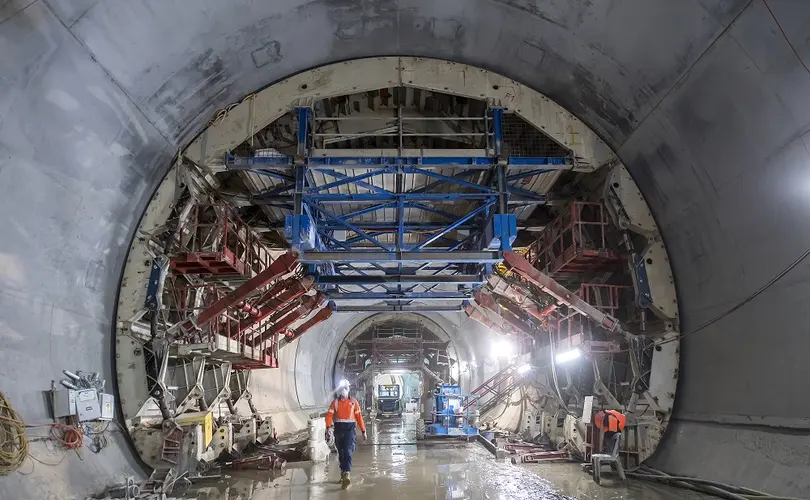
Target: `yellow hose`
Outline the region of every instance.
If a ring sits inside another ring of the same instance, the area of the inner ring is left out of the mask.
[[[28,455],[28,439],[24,421],[17,414],[12,407],[5,394],[0,392],[0,474],[5,475],[18,470],[24,463]]]

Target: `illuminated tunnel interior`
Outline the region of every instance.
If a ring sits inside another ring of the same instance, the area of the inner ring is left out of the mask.
[[[323,416],[341,379],[350,382],[378,436],[392,420],[380,417],[380,385],[399,385],[402,405],[420,438],[430,422],[436,384],[458,385],[465,393],[477,391],[475,425],[526,435],[538,433],[556,450],[581,459],[591,455],[591,410],[620,409],[630,421],[621,449],[631,474],[641,462],[659,471],[744,488],[770,495],[810,497],[807,321],[810,173],[810,4],[797,0],[444,0],[242,1],[10,0],[0,4],[0,407],[0,498],[85,498],[132,477],[144,493],[156,484],[193,482],[221,451],[244,453],[243,443],[300,437]],[[528,490],[599,499],[615,490],[555,490],[554,470],[509,464],[473,447],[457,453],[480,494],[496,483],[533,485]],[[51,391],[62,392],[64,378],[113,396],[114,423],[60,415]],[[358,449],[358,494],[374,496],[376,459]],[[308,471],[309,490],[282,487],[289,497],[333,498]],[[425,497],[420,485],[395,486],[391,497]],[[278,498],[253,485],[249,491],[210,498]],[[416,445],[408,464],[444,463]],[[652,498],[631,476],[623,498]],[[437,480],[418,467],[386,475]],[[94,382],[73,380],[62,371],[99,374]]]

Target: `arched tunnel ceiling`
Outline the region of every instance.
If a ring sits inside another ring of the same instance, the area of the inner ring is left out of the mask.
[[[5,216],[0,222],[0,251],[4,348],[2,370],[33,419],[48,417],[26,391],[47,387],[67,362],[109,368],[108,340],[118,278],[138,216],[174,154],[205,126],[213,111],[257,89],[305,69],[352,58],[383,55],[412,55],[442,58],[491,69],[541,91],[582,119],[618,152],[646,196],[667,244],[679,288],[683,329],[687,331],[750,295],[810,246],[807,211],[810,111],[810,76],[801,62],[810,60],[805,28],[810,22],[810,6],[795,0],[571,1],[423,0],[238,2],[203,1],[41,0],[7,2],[0,7],[0,200]],[[810,470],[801,457],[806,446],[810,402],[803,396],[810,373],[803,355],[810,347],[803,329],[808,268],[801,266],[738,312],[685,340],[677,418],[657,462],[673,472],[698,475],[789,494],[807,493]],[[52,368],[35,373],[26,359],[41,355],[48,346]]]

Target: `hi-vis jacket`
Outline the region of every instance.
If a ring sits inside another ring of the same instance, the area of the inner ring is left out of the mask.
[[[605,411],[601,411],[596,414],[594,418],[594,423],[596,427],[606,432],[623,432],[626,422],[626,417],[620,412],[613,410],[607,410]]]
[[[365,432],[366,430],[359,403],[356,399],[352,398],[334,399],[326,415],[326,427],[332,427],[333,422],[340,423],[352,423],[356,422],[359,427],[361,432]]]

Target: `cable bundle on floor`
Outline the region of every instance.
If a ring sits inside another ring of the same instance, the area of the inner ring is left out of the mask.
[[[72,425],[55,423],[53,424],[46,424],[39,426],[30,426],[33,427],[50,427],[50,437],[65,448],[71,450],[81,448],[83,444],[83,434],[81,430]]]
[[[713,495],[730,500],[800,500],[792,498],[775,496],[759,491],[747,488],[734,486],[714,481],[696,478],[687,477],[673,476],[661,471],[642,465],[632,471],[627,471],[627,476],[635,479],[639,479],[662,482],[675,486]]]
[[[4,394],[0,392],[0,474],[6,475],[19,469],[25,461],[28,455],[28,438],[26,434],[25,423],[17,414]]]
[[[19,470],[28,457],[44,465],[55,466],[61,464],[70,450],[78,450],[84,445],[84,433],[74,425],[61,423],[52,423],[37,425],[27,425],[12,407],[5,394],[0,393],[0,475],[5,475]],[[29,450],[29,439],[28,430],[37,428],[49,428],[48,436],[33,436],[33,440],[42,439],[49,440],[57,443],[66,451],[58,463],[51,463],[43,461],[32,455]],[[107,443],[97,443],[98,452],[102,449]]]

